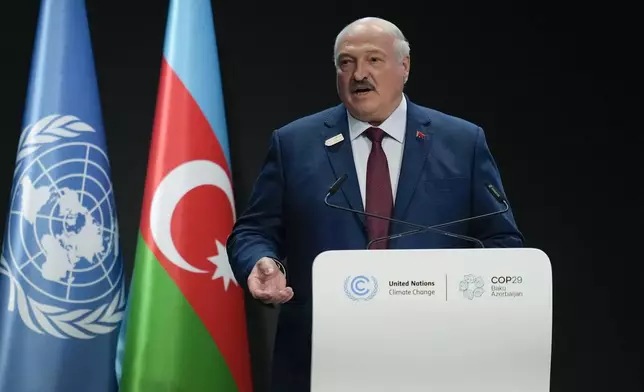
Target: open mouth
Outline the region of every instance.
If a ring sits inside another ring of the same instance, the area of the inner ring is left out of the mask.
[[[371,93],[372,89],[367,87],[363,88],[358,88],[353,91],[353,94],[358,96],[362,96],[367,95],[370,91]]]

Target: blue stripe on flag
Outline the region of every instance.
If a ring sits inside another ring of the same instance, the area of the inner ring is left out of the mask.
[[[216,136],[223,149],[229,168],[231,167],[227,129],[220,71],[212,11],[209,0],[201,0],[181,1],[171,0],[165,39],[164,55],[165,59],[181,80],[198,104],[213,129]]]

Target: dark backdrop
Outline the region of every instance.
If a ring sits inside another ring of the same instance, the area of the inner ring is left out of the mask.
[[[642,391],[642,320],[642,253],[635,253],[642,216],[640,182],[643,178],[639,156],[642,145],[639,78],[641,43],[636,37],[635,12],[614,1],[599,3],[493,2],[392,2],[377,6],[374,1],[316,1],[288,3],[214,0],[213,6],[223,79],[238,212],[243,209],[265,153],[270,132],[291,120],[337,103],[331,54],[336,33],[348,22],[363,16],[382,16],[399,25],[412,44],[411,74],[406,93],[418,103],[473,121],[486,129],[489,145],[498,163],[519,224],[530,246],[543,249],[552,259],[555,292],[552,391]],[[132,267],[164,37],[167,1],[93,1],[87,2],[121,229],[122,244],[129,272]],[[8,203],[17,139],[20,132],[39,1],[27,0],[5,3],[1,10],[1,98],[2,149],[0,155],[0,208]],[[268,364],[274,314],[249,303],[249,326],[257,391],[264,391]]]

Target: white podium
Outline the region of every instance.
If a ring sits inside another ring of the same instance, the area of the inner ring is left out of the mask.
[[[311,392],[375,391],[498,392],[548,392],[550,383],[552,324],[552,281],[550,260],[542,251],[535,249],[498,249],[331,251],[320,254],[313,264],[312,374]]]

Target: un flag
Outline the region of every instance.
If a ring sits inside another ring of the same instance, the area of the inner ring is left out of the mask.
[[[117,390],[114,367],[117,336],[126,301],[123,280],[123,265],[119,248],[118,223],[86,14],[84,2],[79,0],[44,0],[41,5],[22,133],[19,138],[15,168],[0,263],[0,391],[23,392],[43,391],[54,392],[111,392]]]

